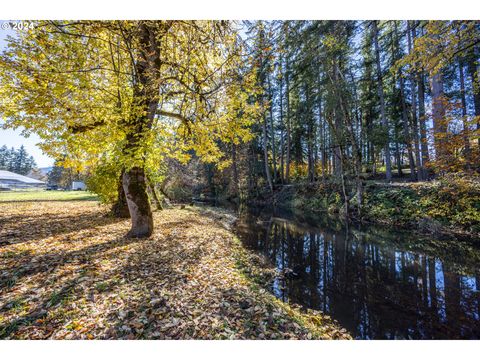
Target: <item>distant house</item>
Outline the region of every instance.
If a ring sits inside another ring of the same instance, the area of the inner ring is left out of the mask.
[[[86,190],[86,186],[84,182],[80,181],[73,181],[72,184],[72,190]]]
[[[0,170],[0,190],[8,190],[23,189],[44,187],[45,182],[25,176],[8,171],[4,170]]]

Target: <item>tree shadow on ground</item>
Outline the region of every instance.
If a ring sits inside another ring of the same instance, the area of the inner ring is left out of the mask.
[[[46,214],[32,216],[24,215],[18,215],[4,216],[0,217],[0,248],[10,245],[23,243],[33,240],[39,241],[47,237],[61,235],[67,233],[76,232],[87,229],[91,229],[119,222],[125,221],[125,219],[116,218],[107,214],[91,213],[67,215],[60,215],[57,213],[50,213]]]
[[[0,276],[0,291],[14,278],[15,282],[19,282],[22,278],[35,275],[39,273],[46,274],[55,272],[56,269],[66,264],[73,266],[85,265],[89,263],[100,253],[108,251],[120,246],[124,246],[134,242],[142,241],[144,239],[120,237],[113,240],[88,246],[88,247],[68,252],[52,252],[38,256],[31,256],[13,267],[2,269],[9,275],[5,276]]]
[[[149,239],[132,239],[117,235],[124,227],[100,227],[95,230],[98,236],[92,240],[82,232],[79,236],[86,236],[83,248],[66,251],[55,251],[55,244],[49,243],[48,252],[23,258],[18,262],[10,262],[11,267],[0,273],[3,287],[0,291],[0,338],[54,339],[182,339],[275,338],[306,337],[305,331],[294,327],[291,317],[279,314],[272,304],[263,300],[244,283],[234,268],[230,245],[231,235],[222,228],[221,224],[207,217],[180,211],[173,216],[156,217],[156,233]],[[14,284],[7,283],[13,274],[15,280]]]
[[[186,274],[181,270],[184,263],[193,266],[203,255],[201,247],[189,248],[185,242],[175,240],[180,224],[168,224],[172,232],[158,240],[152,239],[127,238],[123,236],[75,250],[65,252],[53,251],[37,256],[33,256],[20,262],[0,273],[0,294],[6,294],[13,288],[23,288],[13,300],[0,302],[0,317],[7,314],[16,302],[29,301],[33,306],[19,316],[14,316],[0,324],[0,338],[12,337],[19,338],[19,329],[35,329],[34,333],[27,338],[50,338],[52,334],[64,327],[66,320],[49,320],[55,317],[60,308],[65,308],[66,313],[80,304],[95,307],[96,299],[106,297],[125,300],[122,313],[130,314],[144,311],[146,307],[153,309],[164,303],[160,295],[155,297],[159,290],[165,288],[167,281],[169,288],[180,287],[186,280]],[[110,338],[121,337],[121,323],[128,320],[125,316],[122,320],[119,316],[120,308],[107,309],[102,315],[110,323],[119,325],[109,326],[110,331],[96,338]],[[107,270],[99,270],[99,263],[113,261],[117,266]],[[64,276],[63,270],[71,268],[73,276]],[[31,300],[31,294],[41,291],[42,295]],[[165,251],[174,256],[161,256]],[[192,221],[188,226],[194,226],[196,221]],[[112,222],[107,218],[107,224]],[[78,333],[76,338],[82,337]],[[166,222],[161,226],[165,228]]]

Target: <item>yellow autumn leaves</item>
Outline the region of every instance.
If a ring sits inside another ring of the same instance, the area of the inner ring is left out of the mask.
[[[235,27],[229,22],[207,21],[159,21],[148,24],[158,32],[152,41],[158,48],[158,60],[150,82],[158,89],[158,109],[176,116],[156,116],[153,126],[136,137],[142,138],[136,151],[124,152],[124,145],[127,135],[133,131],[128,125],[130,119],[143,114],[145,110],[133,96],[133,88],[138,85],[138,52],[143,51],[135,35],[137,21],[39,21],[33,30],[19,34],[8,41],[8,48],[0,58],[0,118],[4,125],[10,127],[24,127],[26,131],[38,134],[43,141],[42,149],[51,156],[57,158],[66,156],[64,164],[79,169],[86,166],[95,166],[98,159],[107,157],[124,167],[147,166],[162,163],[164,156],[175,157],[185,161],[187,151],[192,150],[206,162],[218,162],[224,157],[220,143],[248,141],[250,135],[249,126],[258,118],[258,108],[250,96],[255,90],[254,72],[245,65],[246,54]]]

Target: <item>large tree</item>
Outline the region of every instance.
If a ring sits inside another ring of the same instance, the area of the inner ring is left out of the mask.
[[[397,63],[401,64],[411,64],[411,71],[424,72],[428,74],[432,100],[432,110],[433,132],[436,165],[444,169],[455,167],[458,160],[456,158],[458,151],[454,151],[457,137],[448,130],[455,117],[452,110],[454,106],[446,92],[445,76],[451,67],[455,69],[459,58],[469,57],[480,44],[479,29],[479,21],[429,21],[424,25],[423,34],[415,40],[415,45],[412,51]],[[465,124],[460,135],[461,143],[466,144],[463,152],[472,160],[472,149],[470,149],[470,141],[479,138],[478,127],[476,131],[470,131],[469,126],[464,117],[465,111],[460,122]],[[465,91],[465,87],[462,83],[463,72],[458,72],[458,81],[461,91]],[[475,79],[472,79],[473,89],[473,99],[475,104]],[[424,103],[421,99],[420,104]],[[478,121],[477,117],[474,122]]]
[[[146,173],[157,166],[167,156],[186,158],[186,151],[191,150],[206,161],[220,161],[223,155],[218,143],[224,141],[237,143],[249,137],[248,127],[255,119],[257,108],[248,95],[255,83],[244,65],[243,48],[234,23],[223,21],[123,21],[103,22],[65,21],[38,22],[34,30],[21,33],[8,40],[9,46],[0,59],[1,94],[15,94],[7,99],[2,95],[0,114],[8,127],[24,126],[26,132],[34,132],[44,139],[42,147],[50,155],[67,154],[65,165],[76,167],[95,165],[99,158],[107,156],[118,165],[132,223],[131,236],[149,236],[153,230],[153,220],[147,193]]]

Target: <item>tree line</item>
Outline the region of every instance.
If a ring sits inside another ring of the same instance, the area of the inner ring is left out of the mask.
[[[24,146],[22,144],[19,149],[9,148],[4,144],[0,149],[0,170],[5,170],[13,172],[22,175],[28,175],[36,166],[33,156],[29,155]]]
[[[480,23],[476,21],[391,21],[258,21],[245,23],[258,85],[262,90],[257,100],[261,108],[261,120],[252,126],[253,140],[239,149],[233,146],[230,151],[233,163],[229,178],[234,179],[229,191],[237,192],[239,188],[249,197],[265,189],[273,190],[285,184],[333,181],[341,186],[346,205],[355,198],[356,206],[361,209],[363,180],[367,178],[391,180],[395,177],[419,181],[449,172],[479,173],[480,99],[479,74],[480,40]],[[244,176],[234,176],[240,167]]]

